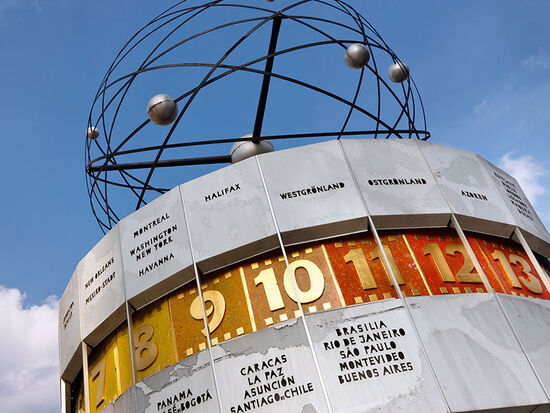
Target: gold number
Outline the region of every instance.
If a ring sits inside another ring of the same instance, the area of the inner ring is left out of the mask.
[[[478,273],[474,271],[474,265],[471,260],[463,244],[453,243],[455,244],[448,244],[446,247],[446,253],[452,256],[454,256],[457,252],[461,254],[464,260],[464,264],[457,273],[457,277],[459,282],[475,283],[483,283]]]
[[[321,270],[314,262],[307,260],[297,260],[289,265],[290,273],[289,275],[288,267],[284,274],[284,285],[286,292],[291,299],[297,303],[298,299],[301,303],[309,303],[314,301],[321,297],[324,291],[324,278]],[[303,268],[307,272],[310,282],[310,286],[308,290],[301,290],[296,281],[296,272],[299,268]],[[293,277],[297,292],[298,297],[295,297],[294,290],[290,276]]]
[[[351,262],[354,266],[360,280],[362,286],[364,290],[372,289],[377,288],[377,284],[373,276],[367,260],[363,251],[360,247],[355,249],[351,249],[344,257],[346,263]]]
[[[107,356],[104,356],[93,369],[91,372],[92,383],[98,377],[98,385],[96,399],[96,407],[99,407],[105,398],[105,375],[107,360]]]
[[[505,273],[509,283],[512,287],[517,288],[521,288],[521,285],[512,268],[505,256],[503,252],[499,250],[494,250],[492,254],[493,259],[498,262]]]
[[[314,262],[307,260],[297,260],[289,265],[290,272],[286,269],[283,278],[285,292],[293,301],[303,303],[309,303],[320,298],[324,291],[324,278],[321,270]],[[263,284],[269,307],[272,312],[285,307],[281,292],[277,282],[274,270],[271,267],[260,272],[258,276],[254,278],[255,286]],[[296,272],[299,268],[303,268],[307,272],[310,283],[309,289],[305,290],[301,290],[296,282]],[[296,284],[298,297],[295,296],[291,277],[291,273]]]
[[[444,282],[455,282],[455,278],[438,244],[436,243],[428,243],[423,249],[424,255],[431,255],[434,262],[435,266]]]
[[[392,270],[399,285],[404,285],[405,283],[395,261],[390,249],[387,245],[383,245],[384,249]],[[373,260],[380,259],[382,263],[387,277],[391,285],[395,287],[390,273],[389,268],[387,268],[386,262],[383,258],[380,247],[378,245],[371,254]]]
[[[205,308],[206,316],[209,317],[212,315],[212,319],[208,323],[208,328],[210,333],[216,330],[219,326],[224,318],[226,306],[225,300],[223,294],[216,290],[208,290],[203,292],[203,296]],[[192,303],[190,307],[190,313],[193,318],[197,320],[203,320],[203,315],[199,296],[197,296]],[[206,330],[202,329],[202,333],[206,336]],[[211,306],[207,308],[208,302],[210,302]]]
[[[524,284],[527,289],[536,294],[542,294],[542,286],[540,282],[531,272],[531,268],[529,264],[526,260],[519,256],[515,254],[511,254],[509,258],[512,264],[520,264],[522,267],[522,272],[528,276],[529,280],[522,276],[519,277],[520,281]]]
[[[257,277],[254,278],[255,285],[263,284],[266,295],[268,302],[269,307],[272,312],[282,308],[284,308],[284,304],[279,287],[278,286],[275,274],[273,268],[267,268],[269,269],[262,270]]]
[[[134,331],[134,352],[136,369],[139,371],[145,370],[153,364],[157,357],[158,353],[158,348],[157,344],[151,341],[154,334],[154,327],[150,324],[143,324]]]

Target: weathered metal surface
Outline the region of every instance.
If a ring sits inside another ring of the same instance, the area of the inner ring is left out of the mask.
[[[308,315],[306,320],[310,329],[314,346],[318,356],[321,372],[326,384],[331,403],[335,412],[357,413],[369,411],[388,412],[403,411],[426,412],[446,412],[446,407],[408,317],[401,301],[393,299]]]
[[[412,310],[412,314],[436,373],[452,411],[468,411],[538,405],[549,403],[537,379],[494,297],[490,294],[456,294],[458,295],[407,298]]]
[[[297,412],[307,411],[312,413],[328,412],[310,348],[308,344],[302,319],[295,319],[254,333],[225,342],[212,348],[221,399],[225,412],[240,413],[251,411],[267,413],[276,411]]]
[[[78,293],[78,267],[71,278],[59,303],[58,328],[60,372],[61,379],[71,382],[82,367],[81,351],[80,310],[80,305]]]
[[[265,192],[255,158],[249,158],[186,183],[180,186],[186,210],[186,216],[190,231],[195,260],[202,272],[207,272],[270,250],[278,246],[275,228]]]
[[[130,355],[133,351],[141,410],[169,413],[186,406],[197,411],[219,411],[207,353],[202,311],[192,269],[190,242],[199,267],[210,332],[216,355],[216,371],[223,377],[221,399],[228,412],[245,411],[264,396],[253,391],[269,388],[269,398],[259,410],[327,411],[309,349],[302,333],[297,301],[301,302],[314,335],[315,346],[334,409],[338,412],[389,411],[446,411],[442,399],[401,304],[379,248],[369,232],[347,235],[367,228],[362,195],[379,230],[383,247],[402,292],[409,298],[415,319],[452,411],[503,409],[524,412],[549,403],[534,372],[549,389],[550,377],[545,366],[550,353],[550,309],[549,294],[527,252],[513,241],[483,234],[510,236],[516,222],[534,250],[549,253],[549,235],[514,179],[475,154],[422,142],[345,140],[341,142],[360,189],[356,189],[339,142],[329,142],[267,154],[248,159],[177,187],[128,217],[106,235],[79,264],[60,302],[59,329],[61,377],[71,382],[81,368],[80,339],[95,347],[89,358],[92,411],[132,411],[131,399],[124,392],[132,383]],[[451,209],[457,215],[483,271],[495,291],[508,293],[500,299],[521,344],[534,365],[533,370],[498,305],[486,290],[464,247],[453,229],[417,229],[413,227],[447,226]],[[382,339],[379,353],[366,354],[366,343],[353,344],[396,324],[406,334]],[[290,271],[279,248],[266,192],[266,187],[286,246],[338,235],[346,236],[286,248]],[[130,349],[125,319],[124,296],[139,310],[133,314],[134,348]],[[242,375],[240,368],[267,361],[267,367]],[[187,232],[183,205],[190,223],[191,241]],[[370,327],[363,331],[351,331],[356,324]],[[291,386],[299,393],[284,397]],[[330,346],[348,340],[346,348]],[[297,282],[298,294],[293,291],[292,278]],[[263,187],[258,161],[267,185]],[[269,366],[278,357],[280,365]]]
[[[360,189],[377,228],[381,229],[431,227],[447,226],[450,216],[450,210],[416,142],[407,140],[378,140],[364,139],[362,140],[341,140],[342,144]]]
[[[83,259],[79,265],[79,288],[82,338],[87,344],[94,346],[126,318],[125,306],[124,301],[125,296],[118,226],[115,226]]]
[[[513,297],[500,294],[499,298],[505,312],[523,347],[530,359],[547,392],[550,393],[550,369],[548,368],[550,364],[550,302],[526,297]]]
[[[513,233],[514,223],[508,209],[494,185],[489,175],[476,154],[440,145],[423,142],[418,143],[452,210],[456,214],[460,224],[464,230],[469,230],[501,236],[508,237]]]
[[[132,387],[129,389],[119,397],[112,403],[100,411],[103,413],[136,413],[135,400],[135,389],[136,388]]]
[[[487,170],[510,212],[515,221],[522,231],[531,248],[538,252],[550,256],[550,235],[523,191],[516,179],[511,176],[483,158],[479,157]]]
[[[262,155],[258,157],[266,185],[283,239],[286,244],[301,242],[354,232],[367,229],[366,213],[337,141],[331,141],[318,144],[299,147]]]
[[[134,307],[139,308],[194,278],[192,260],[180,192],[177,187],[168,192],[124,219],[119,224],[124,272],[124,276],[127,298]]]
[[[202,351],[144,380],[136,385],[137,406],[136,413],[165,413],[182,412],[219,413],[216,391],[211,366],[209,360],[208,351]]]

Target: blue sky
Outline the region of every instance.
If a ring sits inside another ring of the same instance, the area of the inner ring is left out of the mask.
[[[28,366],[36,358],[57,361],[56,337],[47,344],[54,352],[21,346],[23,340],[29,340],[27,324],[34,326],[37,313],[55,321],[55,296],[59,297],[78,262],[102,235],[90,211],[84,179],[84,133],[91,102],[103,75],[120,47],[146,21],[172,3],[167,1],[131,0],[82,2],[63,0],[0,0],[0,90],[2,94],[0,115],[1,133],[0,166],[3,187],[0,214],[3,218],[0,254],[0,308],[17,320],[7,349],[20,352]],[[549,146],[550,92],[550,1],[472,1],[466,2],[416,1],[412,2],[349,0],[378,30],[403,61],[407,62],[422,95],[433,142],[473,151],[500,165],[519,178],[546,224],[550,224]],[[9,379],[5,367],[18,371],[25,369],[0,357],[0,401],[12,400],[18,389],[11,389],[9,397],[2,388]],[[31,411],[26,402],[18,401],[13,411]],[[55,409],[57,401],[54,394],[45,403]],[[56,334],[55,330],[43,330],[48,337]],[[286,0],[275,0],[274,5],[291,3]]]

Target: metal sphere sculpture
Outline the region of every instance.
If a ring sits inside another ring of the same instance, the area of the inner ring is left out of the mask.
[[[165,126],[170,124],[176,119],[178,112],[178,107],[176,102],[169,95],[163,94],[159,94],[151,98],[147,105],[147,114],[150,120],[154,123],[158,125]]]
[[[388,71],[388,75],[391,80],[396,83],[401,83],[408,79],[409,73],[409,67],[405,63],[401,62],[396,62],[389,67]]]
[[[370,58],[370,54],[366,46],[360,43],[354,43],[347,48],[345,52],[344,59],[346,64],[351,68],[360,69],[367,65]]]
[[[99,136],[99,132],[97,128],[93,126],[92,127],[88,127],[86,134],[87,138],[91,140],[94,140],[98,138]]]
[[[248,140],[235,142],[232,146],[230,151],[231,163],[235,163],[256,155],[273,151],[274,147],[272,143],[267,140],[263,139],[256,143]],[[250,134],[242,138],[250,138],[253,136]]]
[[[267,139],[281,147],[343,137],[402,138],[429,139],[421,97],[409,71],[372,25],[355,9],[341,0],[264,1],[185,0],[177,3],[155,17],[136,32],[117,54],[102,80],[91,107],[86,133],[85,162],[87,185],[92,210],[102,230],[106,232],[123,217],[180,183],[211,170],[215,164],[225,164],[270,150],[273,146]]]

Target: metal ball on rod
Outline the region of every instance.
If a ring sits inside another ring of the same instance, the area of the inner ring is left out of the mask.
[[[367,65],[367,64],[370,59],[370,54],[366,46],[360,43],[355,43],[347,47],[344,56],[345,63],[351,68],[356,69],[360,69]]]
[[[391,81],[397,83],[401,83],[405,81],[409,76],[410,71],[408,66],[402,62],[396,62],[389,66],[388,75]]]
[[[178,114],[178,107],[173,98],[166,94],[159,94],[152,97],[148,103],[147,108],[147,114],[150,120],[155,124],[163,126],[171,124],[176,118]]]

